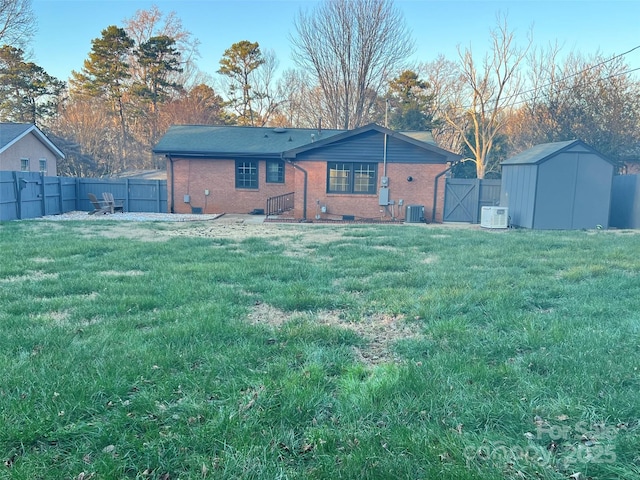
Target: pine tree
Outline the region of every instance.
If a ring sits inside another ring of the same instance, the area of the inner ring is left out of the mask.
[[[12,121],[39,124],[42,120],[55,114],[59,98],[65,86],[63,82],[48,74],[44,69],[32,62],[25,62],[24,53],[21,49],[6,45],[0,48],[0,118]]]

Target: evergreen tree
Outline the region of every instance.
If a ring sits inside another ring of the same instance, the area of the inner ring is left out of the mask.
[[[162,35],[153,37],[137,47],[135,54],[137,63],[142,73],[140,81],[133,85],[132,92],[140,101],[139,114],[146,120],[147,128],[143,128],[138,132],[144,137],[139,139],[148,149],[149,153],[159,137],[159,106],[172,98],[173,94],[181,92],[183,88],[181,84],[175,81],[175,74],[182,72],[180,65],[180,53],[175,46],[175,40],[167,36]]]
[[[133,41],[122,28],[112,25],[103,30],[101,38],[92,39],[92,48],[81,72],[73,72],[71,81],[72,93],[92,97],[101,97],[106,99],[110,102],[113,113],[117,119],[123,140],[122,150],[124,155],[127,133],[124,97],[128,86],[127,82],[130,77],[127,59],[134,45]]]
[[[388,93],[389,107],[389,128],[401,131],[419,131],[430,130],[436,126],[433,120],[434,104],[434,95],[429,93],[429,84],[425,81],[419,79],[418,74],[410,70],[405,70],[397,77],[390,81]]]
[[[6,45],[0,48],[0,116],[5,120],[37,124],[56,113],[58,101],[65,86],[63,82],[48,74],[39,66],[32,62],[25,62],[24,53],[21,49]]]
[[[147,101],[151,106],[151,112],[156,114],[158,104],[171,98],[171,93],[181,91],[183,86],[172,80],[172,74],[183,71],[180,67],[180,53],[175,47],[175,41],[166,35],[151,38],[137,48],[136,53],[137,61],[143,72],[141,82],[134,85],[134,92],[138,97]]]
[[[238,123],[241,125],[256,125],[255,113],[252,104],[256,94],[253,88],[251,77],[253,72],[265,63],[259,44],[244,40],[233,44],[229,49],[224,52],[223,58],[220,61],[220,68],[217,73],[227,76],[230,80],[228,93],[229,97],[229,105],[232,106],[238,115]]]

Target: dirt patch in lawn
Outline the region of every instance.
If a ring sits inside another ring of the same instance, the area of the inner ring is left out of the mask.
[[[412,338],[419,338],[423,336],[419,330],[419,325],[407,321],[404,317],[381,314],[377,314],[365,317],[356,322],[344,320],[340,311],[321,311],[308,317],[309,321],[313,321],[320,325],[326,325],[334,327],[347,329],[355,333],[366,341],[365,346],[353,347],[356,357],[364,363],[371,365],[392,362],[401,362],[400,356],[396,355],[393,349],[395,342]],[[283,311],[265,303],[258,303],[252,309],[248,316],[249,323],[269,325],[278,329],[287,323],[299,317],[300,313]]]

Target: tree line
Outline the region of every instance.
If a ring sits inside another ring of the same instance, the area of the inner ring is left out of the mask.
[[[291,45],[296,66],[277,76],[278,61],[274,51],[263,50],[257,41],[241,40],[229,46],[218,63],[215,77],[198,70],[194,61],[199,57],[198,43],[174,12],[165,14],[156,7],[138,11],[121,25],[109,25],[94,39],[81,69],[73,72],[66,82],[49,75],[25,54],[35,26],[29,0],[0,0],[0,65],[0,120],[35,123],[47,132],[68,157],[59,166],[59,173],[77,176],[104,176],[135,169],[163,168],[162,160],[151,155],[152,148],[171,124],[197,124],[351,129],[373,122],[401,131],[431,131],[439,146],[463,155],[466,161],[455,167],[455,175],[484,177],[499,173],[499,162],[535,144],[580,138],[616,162],[640,158],[640,82],[625,59],[626,53],[609,58],[597,53],[587,56],[574,52],[565,55],[557,45],[541,49],[534,46],[532,33],[519,40],[509,28],[506,17],[498,15],[489,35],[491,49],[481,58],[469,47],[458,47],[458,59],[443,58],[410,65],[406,59],[414,52],[414,43],[402,15],[391,0],[325,0],[309,11],[300,12],[294,21]]]

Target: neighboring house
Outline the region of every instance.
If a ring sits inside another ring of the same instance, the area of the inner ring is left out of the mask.
[[[540,144],[502,162],[502,178],[500,206],[509,208],[508,212],[512,225],[535,229],[583,229],[608,228],[613,175],[615,167],[613,162],[579,139],[569,141]]]
[[[32,172],[39,172],[49,176],[57,176],[57,161],[66,157],[42,131],[32,124],[0,123],[0,170]]]
[[[413,133],[403,134],[372,124],[351,131],[231,126],[172,126],[155,147],[154,153],[166,155],[169,208],[173,213],[245,213],[262,210],[269,214],[268,200],[279,197],[292,203],[276,202],[292,208],[294,218],[303,220],[400,220],[405,218],[409,205],[414,219],[417,210],[424,216],[420,207],[425,207],[426,220],[432,220],[431,215],[436,181],[440,181],[438,207],[443,205],[444,179],[442,175],[449,163],[458,161],[461,157],[420,139],[431,139],[428,135]],[[442,220],[440,210],[435,220]]]

